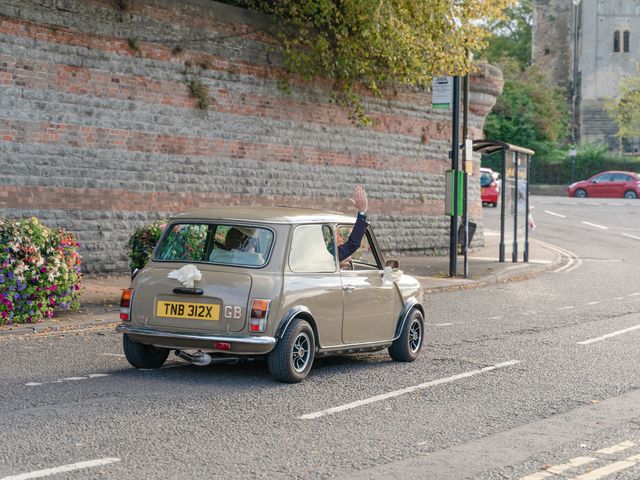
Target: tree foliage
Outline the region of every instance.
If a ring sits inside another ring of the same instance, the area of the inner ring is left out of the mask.
[[[638,72],[636,76],[628,77],[621,80],[620,85],[620,93],[617,98],[607,104],[607,111],[618,127],[618,131],[617,136],[621,138],[640,138],[640,66],[638,66]]]
[[[501,18],[501,12],[516,0],[268,0],[234,0],[235,3],[273,15],[279,20],[276,35],[284,49],[289,70],[307,79],[322,77],[333,79],[338,91],[353,94],[355,85],[364,85],[377,95],[382,89],[398,84],[413,86],[427,86],[434,75],[464,74],[472,67],[466,51],[483,49],[488,35],[487,22]]]
[[[487,47],[483,54],[490,63],[498,65],[502,68],[504,63],[508,63],[507,67],[512,67],[514,63],[520,72],[531,64],[532,34],[532,0],[521,0],[504,10],[504,17],[489,22],[487,29],[492,35],[488,38]]]

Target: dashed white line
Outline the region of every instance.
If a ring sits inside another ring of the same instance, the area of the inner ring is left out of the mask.
[[[108,374],[95,373],[97,374],[88,374],[87,376],[69,377],[47,382],[31,382],[25,383],[25,386],[38,386],[46,384],[60,383],[67,382],[72,382],[91,379],[96,378],[100,378],[110,376]]]
[[[608,229],[608,227],[592,223],[584,221],[580,222],[586,225],[601,229],[606,230]]]
[[[640,325],[636,325],[626,329],[615,331],[605,335],[580,342],[577,343],[581,345],[586,345],[600,341],[626,333],[639,329],[640,329]]]
[[[466,372],[452,376],[404,388],[353,402],[303,415],[297,418],[303,420],[310,420],[352,409],[362,406],[386,400],[427,388],[474,376],[479,374],[521,363],[519,360],[512,360],[479,369]]]
[[[591,305],[595,305],[601,303],[600,301],[594,301],[586,303],[586,305],[590,306]]]
[[[640,294],[640,292],[636,292],[636,293],[629,294],[628,296],[630,297],[639,296]]]
[[[615,297],[612,300],[616,301],[620,300],[624,300],[624,297]]]
[[[557,308],[557,310],[565,310],[574,309],[577,307],[573,306],[565,306]]]
[[[99,459],[64,465],[57,467],[29,472],[25,473],[1,478],[0,480],[26,480],[45,477],[60,473],[68,472],[83,469],[106,465],[121,461],[121,458],[102,458],[104,459]]]
[[[624,233],[622,233],[622,234],[623,236],[634,239],[639,240],[640,240],[640,237],[630,234]]]
[[[488,320],[497,320],[502,319],[502,316],[492,316],[494,317],[489,317]]]
[[[121,357],[125,357],[125,355],[123,354],[104,353],[103,353],[99,354],[102,356],[108,356]]]
[[[556,213],[553,212],[548,210],[544,210],[544,212],[550,215],[562,218],[567,218],[565,217],[567,216]]]

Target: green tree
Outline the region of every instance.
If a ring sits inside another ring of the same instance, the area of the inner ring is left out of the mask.
[[[640,138],[640,65],[638,65],[638,75],[622,79],[620,83],[620,93],[617,98],[606,105],[609,114],[619,128],[617,136],[621,138]]]
[[[307,79],[322,77],[333,79],[335,90],[345,98],[358,104],[355,94],[357,85],[361,85],[380,96],[384,89],[400,85],[427,87],[433,75],[464,74],[472,67],[467,51],[478,51],[485,47],[489,23],[500,18],[503,10],[516,0],[251,0],[232,0],[235,3],[270,14],[279,20],[274,33],[285,51],[287,69]]]
[[[483,54],[490,63],[503,67],[503,63],[507,63],[509,68],[515,65],[520,72],[531,64],[532,34],[532,0],[521,0],[504,10],[504,17],[490,22],[487,29],[491,32],[486,49]]]

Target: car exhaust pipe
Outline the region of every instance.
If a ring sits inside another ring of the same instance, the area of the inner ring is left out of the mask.
[[[209,353],[203,352],[197,352],[193,354],[189,354],[185,352],[180,350],[176,350],[175,353],[178,357],[183,359],[197,366],[206,366],[212,364],[235,364],[239,362],[239,357],[212,357]]]

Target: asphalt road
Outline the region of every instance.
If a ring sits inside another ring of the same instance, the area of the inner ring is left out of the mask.
[[[565,265],[528,281],[505,283],[479,289],[438,293],[427,296],[428,339],[420,359],[410,364],[395,363],[384,353],[318,359],[309,377],[297,386],[274,383],[262,362],[247,362],[230,366],[193,367],[173,359],[161,370],[142,371],[131,368],[122,355],[121,337],[110,330],[5,338],[0,341],[0,433],[0,478],[39,478],[46,473],[57,479],[181,479],[186,478],[231,479],[263,478],[422,479],[559,479],[640,478],[640,285],[637,259],[640,252],[640,200],[573,199],[554,197],[533,197],[536,230],[532,234],[532,259],[540,241],[562,248]],[[496,224],[498,209],[485,209],[489,226]]]

